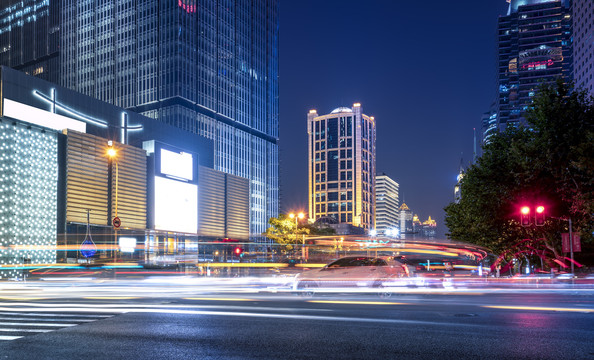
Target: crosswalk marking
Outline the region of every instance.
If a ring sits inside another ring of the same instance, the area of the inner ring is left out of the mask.
[[[10,341],[37,334],[50,332],[58,330],[62,328],[74,327],[80,324],[86,324],[98,320],[102,320],[115,315],[99,314],[95,315],[91,314],[65,313],[38,312],[2,311],[0,317],[0,341]]]
[[[0,328],[0,332],[39,332],[39,333],[55,331],[52,329],[28,329],[10,328]]]
[[[0,320],[33,320],[32,318],[20,317],[0,317]],[[92,322],[97,320],[94,319],[75,319],[75,317],[73,317],[66,321],[87,322]],[[53,321],[53,319],[36,319],[34,320],[41,321]],[[62,318],[63,319],[59,319],[65,321],[67,320]]]
[[[44,313],[40,313],[8,312],[0,312],[0,315],[12,315],[31,316],[46,317],[50,315],[54,317],[72,317],[81,318],[85,317],[92,318],[106,318],[114,316],[112,315],[108,315],[98,314],[94,315],[82,314],[60,314]]]
[[[78,325],[79,324],[61,323],[31,323],[11,322],[0,322],[0,325],[22,326],[35,326],[56,327],[69,327]]]
[[[0,336],[0,340],[13,340],[18,339],[24,337],[22,336]]]

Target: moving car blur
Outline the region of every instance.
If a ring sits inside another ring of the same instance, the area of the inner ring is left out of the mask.
[[[395,279],[410,276],[412,268],[407,265],[400,262],[394,257],[378,257],[356,256],[349,256],[338,259],[319,269],[309,270],[297,275],[293,286],[294,290],[301,290],[318,288],[323,287],[348,287],[352,286],[361,287],[383,287],[385,282]]]

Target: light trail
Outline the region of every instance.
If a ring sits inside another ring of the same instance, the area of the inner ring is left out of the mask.
[[[310,300],[307,302],[314,303],[335,304],[342,304],[363,305],[412,305],[409,303],[390,302],[362,301],[342,301],[320,300]]]
[[[502,309],[513,310],[518,310],[541,311],[545,311],[568,312],[575,312],[590,313],[594,313],[594,309],[590,309],[586,308],[584,309],[572,308],[550,307],[544,307],[522,306],[506,306],[500,305],[502,306],[492,305],[485,305],[484,308]]]
[[[465,326],[466,327],[483,327],[484,325],[469,324],[461,323],[446,323],[431,321],[393,319],[377,318],[346,317],[332,316],[308,315],[266,313],[246,312],[210,311],[174,309],[125,307],[104,309],[100,308],[76,308],[76,310],[66,307],[60,308],[56,307],[51,310],[54,311],[109,312],[112,313],[116,312],[123,313],[161,313],[210,316],[240,317],[303,320],[346,322],[373,323],[398,324],[421,325],[425,325],[455,327]],[[47,307],[38,309],[32,308],[23,308],[27,311],[48,311]],[[12,311],[18,311],[18,308],[13,308]],[[75,326],[75,324],[65,326]],[[0,308],[1,311],[5,308]]]
[[[253,299],[237,298],[218,298],[198,297],[190,297],[188,298],[184,298],[182,299],[189,300],[203,300],[226,301],[239,301],[237,302],[244,301],[257,301]]]
[[[4,336],[0,335],[0,341],[8,341],[18,339],[24,337],[22,336]]]
[[[42,326],[49,327],[69,327],[76,326],[79,324],[63,323],[35,323],[15,322],[0,322],[0,325],[19,326]]]

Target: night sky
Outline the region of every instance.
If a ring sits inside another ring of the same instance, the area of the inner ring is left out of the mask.
[[[319,114],[326,114],[340,106],[352,107],[353,103],[360,102],[364,113],[375,117],[377,126],[376,163],[378,172],[383,172],[400,184],[400,202],[404,201],[424,222],[429,215],[438,221],[438,233],[441,237],[446,231],[443,208],[453,200],[453,191],[462,156],[466,167],[473,158],[473,128],[477,128],[477,142],[480,141],[480,117],[487,111],[495,95],[496,19],[507,12],[506,0],[409,0],[328,1],[324,0],[280,0],[280,168],[281,212],[300,210],[307,212],[307,112],[315,108]]]

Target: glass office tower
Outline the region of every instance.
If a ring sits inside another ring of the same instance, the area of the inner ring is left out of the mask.
[[[594,3],[592,0],[573,0],[572,4],[573,22],[573,59],[574,63],[573,68],[575,85],[588,91],[594,97]]]
[[[383,173],[376,176],[376,226],[377,234],[381,235],[396,236],[399,232],[399,184],[384,173]]]
[[[542,82],[554,82],[557,77],[569,82],[571,75],[572,56],[571,47],[571,14],[564,1],[552,0],[510,0],[508,15],[499,17],[498,28],[498,99],[496,104],[497,110],[497,118],[499,130],[503,130],[508,126],[517,126],[525,121],[524,114]]]
[[[9,0],[15,5],[0,5],[0,50],[5,49],[6,56],[0,54],[0,63],[25,70],[31,75],[52,74],[53,78],[46,79],[82,93],[214,140],[214,169],[250,179],[250,233],[257,236],[266,230],[268,219],[278,213],[278,0],[235,1],[226,0]],[[30,67],[46,57],[59,60],[59,68],[53,65]],[[29,56],[22,56],[30,48],[45,48],[51,55],[38,51]],[[55,37],[59,32],[59,46]]]
[[[60,78],[59,47],[59,2],[47,0],[1,0],[0,5],[0,65],[8,66],[51,82],[58,83]]]

